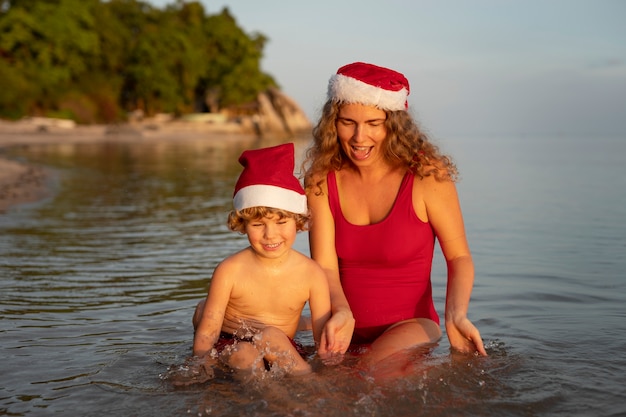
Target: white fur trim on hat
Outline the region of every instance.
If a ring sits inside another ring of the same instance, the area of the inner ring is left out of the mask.
[[[335,74],[330,78],[328,90],[328,97],[340,102],[349,103],[357,103],[374,106],[384,110],[397,111],[406,109],[407,98],[409,93],[407,89],[403,88],[397,91],[388,90],[368,84],[357,79],[339,74]]]
[[[276,208],[292,212],[298,214],[307,214],[308,211],[306,195],[284,188],[276,186],[262,184],[247,186],[242,188],[234,195],[233,203],[236,210],[241,210],[247,208],[260,206]]]

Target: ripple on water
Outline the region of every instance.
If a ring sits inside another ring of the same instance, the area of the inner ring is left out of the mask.
[[[227,230],[225,222],[238,169],[236,148],[225,154],[194,149],[187,153],[178,143],[160,151],[108,144],[103,153],[96,146],[67,153],[40,149],[27,157],[62,169],[57,194],[44,204],[0,217],[0,333],[4,361],[0,375],[0,411],[16,415],[51,413],[143,415],[290,415],[358,416],[364,415],[497,416],[575,416],[624,414],[625,326],[623,264],[623,195],[611,188],[609,204],[602,201],[602,181],[592,175],[566,177],[588,182],[595,199],[542,198],[537,189],[525,190],[519,180],[529,172],[523,166],[513,177],[517,188],[486,174],[483,183],[473,186],[465,180],[459,190],[468,194],[466,216],[477,266],[476,284],[469,314],[480,330],[491,356],[485,358],[451,354],[445,336],[430,352],[414,352],[406,377],[381,383],[360,370],[353,357],[332,368],[319,367],[314,375],[297,379],[276,374],[243,384],[223,369],[207,382],[179,388],[158,377],[173,365],[182,364],[190,356],[193,331],[190,320],[196,302],[204,296],[214,266],[227,255],[247,245],[245,238]],[[446,294],[444,265],[442,260],[433,270],[434,299],[441,315]],[[485,190],[515,199],[477,197]],[[307,254],[306,236],[299,235],[297,247]],[[309,348],[314,345],[309,335],[298,335]],[[561,171],[548,164],[552,180]],[[515,173],[513,160],[504,172]],[[593,214],[579,219],[576,214]]]

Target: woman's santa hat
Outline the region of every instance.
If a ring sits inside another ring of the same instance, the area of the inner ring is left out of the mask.
[[[299,181],[294,175],[294,143],[289,143],[276,146],[253,150],[246,150],[240,155],[239,162],[244,168],[236,184],[233,198],[234,208],[240,210],[247,208],[260,206],[276,208],[299,214],[304,214],[308,212],[305,192]]]
[[[409,83],[403,74],[390,69],[362,62],[356,62],[342,67],[330,78],[328,89],[328,98],[343,103],[356,103],[374,106],[383,110],[395,111],[408,109],[407,98],[410,92]]]

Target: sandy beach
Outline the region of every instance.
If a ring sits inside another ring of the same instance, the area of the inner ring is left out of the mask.
[[[47,168],[8,159],[4,151],[12,146],[26,146],[65,143],[70,144],[106,142],[128,142],[181,141],[200,136],[205,140],[230,143],[238,138],[245,140],[253,139],[255,135],[243,133],[238,125],[231,124],[211,125],[194,123],[174,122],[157,124],[148,122],[115,126],[100,125],[67,127],[55,125],[44,125],[32,121],[8,122],[0,120],[0,216],[12,207],[42,199],[50,194],[48,179],[51,173]]]

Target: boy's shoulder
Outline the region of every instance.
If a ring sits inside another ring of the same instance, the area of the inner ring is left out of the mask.
[[[245,248],[224,258],[217,266],[217,268],[224,269],[230,269],[242,267],[249,264],[250,257],[252,256],[251,253],[250,248]]]
[[[302,268],[304,270],[313,277],[322,276],[320,277],[325,277],[324,273],[320,265],[316,261],[300,252],[292,248],[292,251],[297,260],[298,264],[298,268]]]
[[[309,263],[317,264],[315,261],[301,252],[291,247],[290,251],[292,255],[299,262],[301,262],[305,264],[311,264]]]

